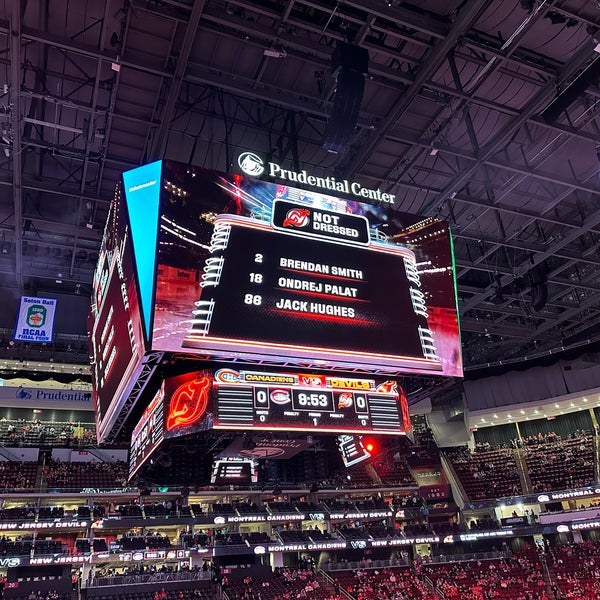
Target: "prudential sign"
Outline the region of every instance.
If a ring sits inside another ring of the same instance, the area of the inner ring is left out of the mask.
[[[266,162],[257,154],[250,152],[244,152],[238,156],[238,165],[243,173],[252,177],[259,177],[265,174],[269,177],[287,182],[303,184],[322,189],[332,193],[352,195],[361,200],[375,201],[393,204],[395,200],[395,194],[383,192],[378,188],[374,189],[363,187],[360,183],[347,180],[337,180],[334,176],[320,177],[311,175],[304,170],[298,172],[288,169],[284,169],[275,162]]]

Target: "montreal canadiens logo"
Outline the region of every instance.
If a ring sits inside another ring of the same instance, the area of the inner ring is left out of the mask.
[[[306,226],[309,222],[310,210],[303,208],[295,208],[288,211],[285,218],[283,222],[283,227],[298,227],[298,228]]]
[[[262,175],[265,169],[263,161],[257,154],[250,152],[244,152],[238,156],[238,164],[240,168],[245,174],[256,177]]]
[[[275,389],[270,392],[270,397],[271,401],[275,404],[281,405],[289,403],[291,399],[290,395],[288,391],[283,389]]]
[[[270,447],[264,446],[259,446],[254,449],[250,450],[243,449],[238,452],[239,456],[243,457],[264,458],[274,458],[285,454],[285,450],[281,448]]]
[[[241,376],[240,372],[230,369],[225,368],[218,370],[215,374],[215,380],[220,383],[235,383],[241,381]]]

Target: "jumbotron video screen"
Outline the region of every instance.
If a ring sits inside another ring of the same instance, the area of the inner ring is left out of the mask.
[[[113,436],[136,404],[128,395],[136,392],[145,406],[157,390],[134,385],[142,370],[147,380],[152,371],[148,359],[199,359],[212,364],[228,362],[264,365],[273,368],[369,375],[391,379],[416,374],[462,377],[462,367],[451,237],[446,221],[399,212],[388,204],[372,205],[349,196],[340,197],[321,191],[310,191],[247,176],[220,173],[170,161],[158,161],[123,173],[109,216],[94,281],[94,294],[89,322],[99,440]]]
[[[275,363],[393,374],[420,373],[460,376],[462,372],[451,246],[447,222],[403,214],[392,209],[235,175],[226,175],[163,161],[158,219],[155,292],[150,330],[152,350],[205,355],[212,359],[254,360],[263,358]]]

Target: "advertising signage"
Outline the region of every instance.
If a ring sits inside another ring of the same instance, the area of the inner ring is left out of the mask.
[[[329,196],[329,190],[313,192],[239,175],[226,175],[164,160],[123,174],[137,267],[144,326],[152,350],[195,355],[216,360],[268,361],[275,364],[387,374],[421,373],[460,376],[462,372],[450,237],[446,221],[403,214],[386,205],[367,204],[351,197]]]

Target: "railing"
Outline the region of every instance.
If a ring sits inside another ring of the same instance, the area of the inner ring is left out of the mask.
[[[184,571],[180,572],[172,572],[156,573],[137,575],[122,575],[107,577],[97,577],[88,582],[86,587],[107,587],[161,583],[181,581],[201,581],[210,580],[211,576],[210,571]]]
[[[424,582],[432,588],[442,599],[443,600],[447,600],[447,598],[439,586],[436,586],[432,580],[428,576],[424,576],[423,578]]]
[[[363,570],[387,568],[388,567],[405,567],[409,565],[408,558],[404,558],[400,559],[388,559],[364,561],[332,562],[330,562],[323,566],[323,570],[329,572],[354,570],[359,569]]]
[[[435,564],[444,564],[456,562],[465,562],[479,560],[489,560],[510,558],[513,553],[509,550],[505,551],[495,551],[464,554],[441,555],[430,557],[424,557],[422,562],[424,565]]]
[[[70,447],[76,449],[80,449],[84,447],[93,447],[97,445],[96,439],[95,424],[86,422],[52,421],[41,420],[29,421],[3,418],[0,422],[0,445],[7,447],[36,447],[52,445],[54,447]],[[75,427],[81,428],[81,436],[75,436]],[[29,398],[22,399],[27,402]],[[15,460],[13,457],[8,459]],[[27,430],[23,431],[26,426]]]
[[[354,600],[354,597],[350,594],[331,576],[327,572],[322,569],[317,570],[317,575],[321,577],[323,581],[330,585],[335,587],[336,592],[336,596],[340,596],[349,600]]]

